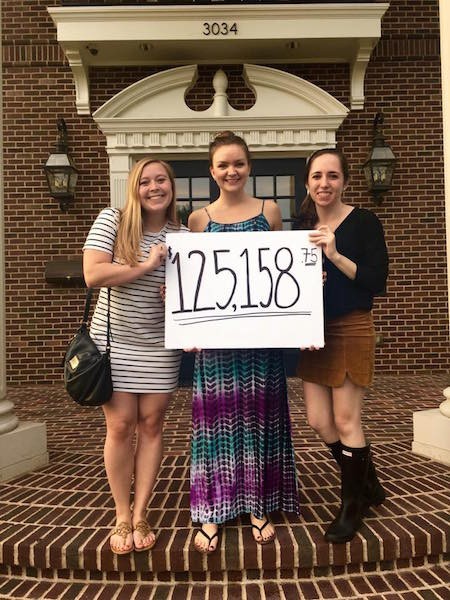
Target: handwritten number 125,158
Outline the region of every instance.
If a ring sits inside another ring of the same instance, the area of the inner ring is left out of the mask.
[[[271,251],[268,247],[258,248],[258,272],[266,274],[267,286],[264,298],[255,298],[256,294],[251,285],[251,273],[252,265],[248,250],[244,249],[238,257],[242,260],[245,277],[245,295],[244,302],[240,305],[240,309],[259,308],[265,309],[273,304],[280,309],[286,309],[292,307],[298,302],[301,292],[299,284],[291,271],[294,264],[294,259],[291,249],[287,247],[281,247],[275,253],[273,261],[274,265],[273,273],[267,262],[268,255],[266,253]],[[186,306],[181,269],[181,260],[180,253],[176,252],[171,260],[176,267],[178,286],[179,309],[172,312],[175,313],[209,311],[218,309],[225,311],[230,305],[234,312],[237,308],[236,303],[232,304],[238,282],[238,273],[230,266],[226,266],[226,259],[230,249],[217,249],[213,251],[214,274],[221,277],[220,284],[228,279],[229,283],[228,297],[222,302],[216,301],[214,306],[199,306],[199,300],[207,258],[203,251],[195,249],[190,251],[187,256],[189,261],[195,257],[199,257],[200,261],[195,288],[192,309]],[[304,258],[303,262],[305,266],[314,266],[317,261],[316,249],[301,248]],[[284,285],[284,293],[283,300],[280,290],[280,285]]]

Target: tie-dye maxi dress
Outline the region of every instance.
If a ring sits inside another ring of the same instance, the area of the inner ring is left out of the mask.
[[[250,349],[246,350],[204,350],[196,354],[193,387],[191,468],[191,514],[193,522],[206,523],[222,523],[244,513],[252,513],[259,518],[272,511],[300,512],[287,394],[287,388],[282,351],[269,349]],[[271,229],[262,212],[254,218],[234,224],[221,224],[210,220],[205,230],[210,232],[235,231],[266,231]]]

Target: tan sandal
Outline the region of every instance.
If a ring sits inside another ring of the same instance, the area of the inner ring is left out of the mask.
[[[136,531],[140,534],[143,539],[153,532],[149,524],[146,520],[140,520],[133,528],[133,532]],[[149,550],[155,545],[156,541],[156,536],[151,543],[145,546],[139,547],[138,548],[135,544],[133,549],[137,552],[141,552]]]
[[[128,535],[132,534],[132,529],[130,525],[125,522],[121,522],[111,532],[110,536],[116,535],[122,538],[124,545]],[[111,551],[115,554],[120,555],[124,555],[128,554],[132,552],[134,548],[134,543],[133,541],[129,549],[125,550],[117,550],[112,547],[110,538],[110,545]]]

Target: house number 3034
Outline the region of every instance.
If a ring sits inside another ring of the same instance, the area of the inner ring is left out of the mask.
[[[203,30],[202,32],[204,36],[222,36],[237,35],[238,31],[238,27],[236,22],[232,23],[222,22],[203,22]]]

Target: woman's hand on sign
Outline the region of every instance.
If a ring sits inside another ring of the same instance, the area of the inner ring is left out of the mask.
[[[148,257],[145,262],[148,268],[149,273],[162,265],[165,261],[167,254],[167,246],[163,243],[159,243],[151,247]]]
[[[201,349],[196,347],[191,347],[193,348],[184,348],[183,351],[188,353],[199,352],[201,351]]]
[[[324,225],[318,227],[317,230],[312,231],[309,235],[309,239],[311,243],[313,243],[322,248],[326,256],[331,260],[335,254],[337,254],[336,246],[335,241],[335,235],[328,226]]]

